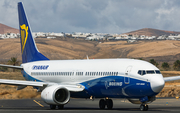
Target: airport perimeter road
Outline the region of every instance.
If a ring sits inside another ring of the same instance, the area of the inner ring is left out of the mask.
[[[137,113],[141,112],[139,109],[139,105],[135,105],[130,103],[126,100],[122,99],[113,99],[114,103],[114,108],[111,110],[100,110],[98,106],[99,99],[97,99],[93,101],[88,99],[89,100],[83,99],[71,99],[71,101],[67,104],[63,110],[52,110],[48,108],[50,107],[46,104],[40,99],[22,99],[18,100],[0,100],[0,113],[30,113],[49,112],[53,113],[54,112],[61,112],[72,113],[70,112],[77,113],[93,113],[106,113],[110,112],[112,113],[127,112],[132,113]],[[162,98],[158,99],[149,105],[149,111],[143,111],[145,112],[149,112],[153,113],[156,112],[160,113],[169,112],[179,112],[180,110],[180,99],[178,100],[174,98]]]

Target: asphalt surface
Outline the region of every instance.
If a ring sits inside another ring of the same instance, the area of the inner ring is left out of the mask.
[[[0,100],[0,113],[30,113],[49,112],[53,113],[54,112],[61,112],[72,113],[70,112],[77,113],[100,113],[104,113],[109,112],[114,113],[125,112],[134,113],[145,112],[149,112],[153,113],[156,112],[160,113],[169,112],[179,112],[180,110],[180,99],[170,98],[160,98],[153,102],[154,103],[149,104],[149,110],[147,111],[140,111],[139,106],[141,105],[137,105],[129,103],[129,101],[125,99],[113,99],[114,106],[112,110],[106,110],[108,109],[102,110],[100,110],[99,107],[99,99],[95,99],[94,101],[87,99],[71,99],[71,101],[66,105],[65,106],[63,110],[57,110],[59,109],[53,110],[52,110],[48,107],[50,106],[46,104],[40,99],[30,99],[10,100]]]

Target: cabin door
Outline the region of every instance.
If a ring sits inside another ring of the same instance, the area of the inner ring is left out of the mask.
[[[132,67],[133,66],[128,66],[125,71],[124,82],[125,84],[129,84],[130,82],[130,78],[129,78]]]
[[[70,74],[71,77],[70,78],[73,83],[75,81],[76,71],[73,71],[71,75]]]

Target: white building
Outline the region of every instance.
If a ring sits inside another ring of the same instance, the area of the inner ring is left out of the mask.
[[[85,39],[88,40],[101,40],[105,38],[106,37],[102,36],[93,34],[89,36]]]
[[[55,36],[64,37],[66,35],[63,33],[57,33],[51,32],[53,33],[49,33],[48,36]]]

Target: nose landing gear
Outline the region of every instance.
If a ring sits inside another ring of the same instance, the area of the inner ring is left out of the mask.
[[[140,110],[143,111],[147,111],[148,109],[148,105],[146,104],[141,104],[140,106]]]

